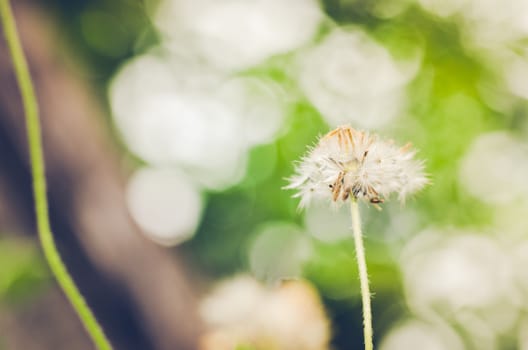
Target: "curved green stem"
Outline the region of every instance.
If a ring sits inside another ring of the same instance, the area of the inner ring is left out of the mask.
[[[22,99],[25,115],[30,158],[38,233],[43,248],[44,254],[52,272],[69,300],[98,349],[103,350],[108,350],[112,348],[101,328],[79,291],[61,259],[55,244],[49,221],[47,194],[39,117],[38,106],[31,78],[25,57],[22,49],[9,0],[0,0],[0,17],[5,36],[12,60]]]
[[[365,350],[373,350],[373,340],[372,317],[369,284],[365,254],[365,250],[363,244],[363,240],[361,228],[361,222],[358,203],[354,197],[351,201],[351,212],[355,245],[358,268],[359,273],[361,294],[362,298],[363,316],[364,336]]]

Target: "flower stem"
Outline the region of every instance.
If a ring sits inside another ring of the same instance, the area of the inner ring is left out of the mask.
[[[365,350],[373,350],[373,342],[372,317],[370,295],[369,284],[363,239],[361,229],[361,222],[358,203],[356,199],[352,197],[351,204],[351,213],[355,246],[360,281],[360,285],[362,300],[363,315],[364,337]]]
[[[81,320],[88,333],[99,350],[108,350],[112,348],[101,328],[75,284],[62,261],[55,244],[49,221],[44,164],[38,106],[29,70],[21,45],[16,27],[15,21],[9,0],[0,0],[0,18],[14,67],[15,73],[19,88],[25,113],[33,186],[38,233],[46,259],[53,274]]]

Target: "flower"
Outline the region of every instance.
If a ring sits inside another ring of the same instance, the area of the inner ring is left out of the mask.
[[[222,282],[209,294],[202,301],[200,305],[200,313],[207,327],[206,331],[201,339],[200,350],[228,350],[245,347],[257,350],[299,350],[328,350],[331,336],[330,324],[319,295],[316,289],[306,281],[296,280],[284,281],[278,288],[267,288],[252,277],[242,275]]]
[[[344,202],[350,198],[362,199],[376,205],[383,202],[393,192],[398,194],[398,198],[403,202],[408,195],[421,189],[429,182],[423,171],[423,162],[413,159],[415,154],[410,144],[400,147],[395,146],[392,141],[379,140],[378,135],[372,135],[367,132],[356,130],[347,125],[336,128],[321,138],[316,146],[312,148],[296,167],[296,174],[289,179],[289,184],[284,188],[299,190],[293,197],[301,197],[300,208],[305,207],[314,197],[321,198],[327,198],[338,204]]]

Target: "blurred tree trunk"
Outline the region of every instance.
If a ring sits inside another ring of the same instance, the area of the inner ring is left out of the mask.
[[[201,327],[196,311],[194,296],[180,262],[173,255],[145,240],[127,213],[124,194],[125,177],[119,166],[120,162],[104,121],[104,113],[90,92],[90,88],[80,79],[80,70],[72,69],[55,43],[53,25],[31,1],[12,1],[17,19],[17,23],[39,98],[50,201],[52,227],[64,259],[98,318],[118,349],[196,349]],[[23,114],[20,98],[3,37],[0,47],[0,229],[34,234],[34,223]],[[34,312],[53,313],[56,309],[41,307]],[[63,316],[73,319],[73,313],[66,312]]]

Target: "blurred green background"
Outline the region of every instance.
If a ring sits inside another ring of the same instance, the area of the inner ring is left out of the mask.
[[[373,300],[375,342],[380,349],[528,349],[528,285],[525,264],[527,258],[528,160],[528,6],[524,1],[430,0],[366,1],[357,0],[231,1],[182,0],[142,1],[57,1],[48,0],[39,5],[57,25],[57,39],[76,66],[82,67],[82,76],[106,112],[106,125],[119,149],[124,167],[132,172],[127,186],[127,201],[131,215],[146,236],[182,257],[206,293],[214,281],[247,272],[270,287],[285,279],[305,278],[317,288],[331,323],[332,349],[358,349],[362,348],[361,305],[349,219],[345,210],[330,208],[324,203],[299,211],[290,191],[281,190],[297,161],[320,136],[341,123],[375,132],[400,144],[412,141],[433,183],[403,206],[390,200],[380,212],[366,205],[362,207],[367,255]],[[32,294],[43,293],[51,282],[36,245],[7,236],[0,239],[0,309],[19,303],[31,303]]]

